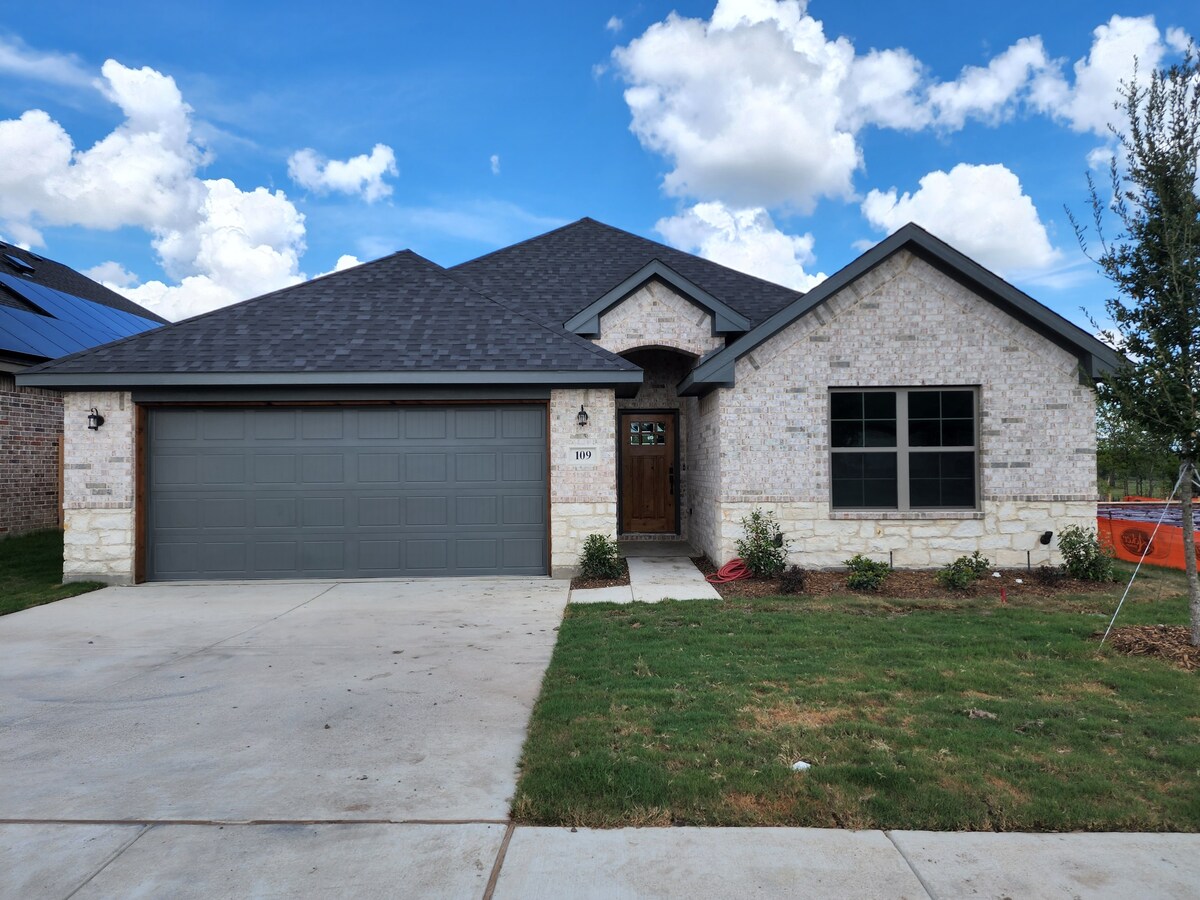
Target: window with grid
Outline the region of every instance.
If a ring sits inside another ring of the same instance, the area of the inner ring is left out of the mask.
[[[830,396],[831,502],[833,509],[885,509],[889,510],[972,509],[977,507],[977,462],[976,391],[971,388],[935,389],[832,390]]]

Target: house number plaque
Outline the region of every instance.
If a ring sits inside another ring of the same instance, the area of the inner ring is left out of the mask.
[[[586,467],[595,465],[598,461],[597,456],[597,448],[594,446],[571,446],[568,451],[568,465]]]

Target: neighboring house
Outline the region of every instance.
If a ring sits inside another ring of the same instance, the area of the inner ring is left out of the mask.
[[[165,320],[68,267],[21,248],[0,242],[0,537],[58,525],[60,521],[59,447],[63,430],[62,396],[54,389],[16,385],[14,376],[30,366],[165,324]]]
[[[589,533],[686,540],[719,562],[734,556],[742,517],[759,505],[775,511],[801,565],[834,566],[858,551],[903,566],[928,566],[977,550],[1001,565],[1044,564],[1053,550],[1039,539],[1070,524],[1095,524],[1094,379],[1120,362],[1111,349],[914,225],[907,226],[804,295],[584,218],[563,228],[446,270],[408,251],[30,370],[20,383],[66,391],[67,518],[66,577],[130,580],[568,573]],[[98,432],[85,427],[92,406],[108,419]]]

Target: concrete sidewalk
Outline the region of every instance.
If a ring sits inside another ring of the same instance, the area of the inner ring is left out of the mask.
[[[515,827],[492,822],[408,823],[244,824],[0,824],[0,896],[7,898],[88,898],[117,897],[230,898],[269,896],[504,898],[743,898],[747,897],[930,898],[1195,898],[1200,884],[1200,834],[1076,834],[1054,835],[853,831],[775,828],[750,829],[654,828],[605,831]]]
[[[687,556],[636,555],[636,551],[628,551],[626,557],[631,583],[626,586],[573,590],[570,595],[570,602],[579,603],[611,602],[618,603],[641,602],[658,602],[665,599],[683,599],[721,600],[720,595]]]

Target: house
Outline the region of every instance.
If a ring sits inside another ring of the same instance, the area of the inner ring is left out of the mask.
[[[16,386],[15,375],[30,366],[165,324],[165,320],[68,267],[24,249],[0,241],[0,537],[60,525],[59,452],[63,426],[62,396],[53,388]]]
[[[1094,380],[1120,362],[1111,349],[918,227],[907,225],[805,295],[587,219],[448,269],[407,251],[29,370],[21,384],[66,392],[67,579],[145,580],[569,573],[588,533],[686,540],[719,562],[734,556],[742,517],[758,505],[775,511],[800,564],[832,567],[858,551],[903,566],[928,566],[977,550],[1001,565],[1044,563],[1054,550],[1041,539],[1069,524],[1092,525],[1095,517]],[[93,406],[107,419],[96,432],[85,421]]]

